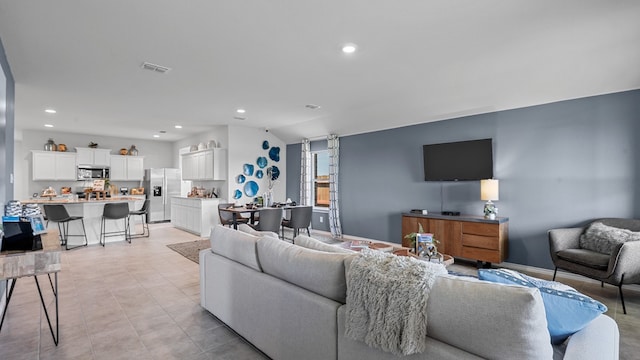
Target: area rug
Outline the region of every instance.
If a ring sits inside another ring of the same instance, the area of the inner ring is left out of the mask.
[[[196,263],[199,263],[199,252],[204,249],[210,248],[211,244],[209,239],[203,239],[194,241],[169,244],[166,246],[173,250],[190,260]]]

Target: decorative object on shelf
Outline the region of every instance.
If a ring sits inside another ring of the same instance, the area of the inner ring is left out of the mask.
[[[207,148],[210,149],[217,148],[218,146],[215,140],[210,140],[207,145]]]
[[[191,145],[189,151],[192,152],[198,151],[198,146],[196,145]]]
[[[66,152],[67,150],[67,148],[66,144],[58,144],[57,147],[57,151],[62,152]]]
[[[128,151],[128,155],[135,156],[139,155],[138,154],[138,151],[135,145],[131,145],[130,149]]]
[[[49,187],[43,190],[41,196],[42,197],[53,197],[57,196],[57,194],[55,190],[50,186]]]
[[[61,194],[71,194],[71,187],[61,187],[60,195]]]
[[[98,147],[98,144],[93,142],[90,142],[88,146],[89,148],[93,148],[94,149]]]
[[[128,155],[128,150],[126,148],[122,148],[119,150],[119,154],[122,155]]]
[[[44,148],[45,151],[57,151],[57,146],[54,141],[52,138],[48,139],[47,143],[45,143]]]
[[[498,209],[492,201],[495,200],[499,200],[499,181],[495,179],[486,179],[480,181],[481,195],[481,200],[486,200],[487,202],[484,206],[484,214],[485,218],[493,220],[495,219],[498,212]]]
[[[203,150],[207,149],[207,145],[203,142],[202,142],[198,144],[197,150]]]

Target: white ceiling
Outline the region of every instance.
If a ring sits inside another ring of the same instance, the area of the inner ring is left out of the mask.
[[[0,34],[16,83],[16,129],[44,129],[44,123],[53,124],[56,131],[150,139],[161,130],[167,131],[159,140],[174,141],[214,127],[229,124],[265,128],[289,143],[333,133],[348,135],[456,117],[640,88],[640,0],[569,0],[457,0],[336,0],[322,1],[300,0],[188,0],[120,0],[102,1],[0,0]],[[173,68],[163,75],[140,69],[144,61]],[[347,42],[357,43],[359,51],[351,55],[341,54],[340,47]],[[237,108],[246,108],[246,120],[233,120]],[[59,111],[54,116],[43,112],[49,106]],[[306,104],[322,105],[320,110],[305,109]]]

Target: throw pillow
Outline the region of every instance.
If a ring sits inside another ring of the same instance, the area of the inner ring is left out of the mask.
[[[354,251],[340,247],[339,245],[331,245],[310,237],[302,235],[300,235],[295,238],[293,243],[296,245],[312,249],[328,252],[339,253],[355,253]]]
[[[278,234],[275,233],[271,231],[259,231],[246,224],[242,224],[238,225],[238,230],[255,236],[268,236],[276,238],[279,238]]]
[[[599,315],[607,311],[607,306],[585,295],[566,285],[556,282],[539,279],[525,275],[515,271],[504,269],[478,269],[479,279],[488,281],[506,284],[515,284],[539,289],[544,303],[548,326],[552,343],[557,345],[563,342],[570,336],[584,327]]]
[[[636,232],[626,229],[608,226],[600,222],[593,222],[580,237],[579,244],[581,248],[590,250],[606,254],[611,254],[618,245],[628,241],[635,241],[640,240],[640,232]]]

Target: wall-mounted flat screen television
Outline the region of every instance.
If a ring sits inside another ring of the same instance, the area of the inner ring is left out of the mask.
[[[432,144],[423,145],[423,151],[424,171],[425,181],[465,181],[487,179],[493,178],[493,162],[492,139],[482,139],[477,140]]]

